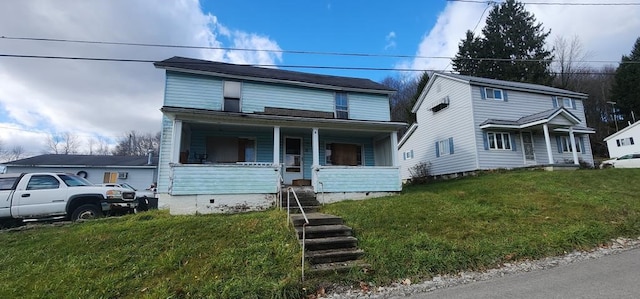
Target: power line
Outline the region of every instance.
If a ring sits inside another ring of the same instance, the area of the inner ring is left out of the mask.
[[[527,5],[547,5],[570,6],[635,6],[640,5],[640,3],[636,2],[627,2],[607,3],[585,2],[519,2]],[[492,4],[500,3],[496,1],[479,0],[446,0],[449,2],[458,2],[473,3]]]

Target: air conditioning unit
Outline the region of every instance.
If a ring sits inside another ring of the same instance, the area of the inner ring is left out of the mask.
[[[128,177],[128,172],[119,172],[118,175],[118,179],[127,179]]]

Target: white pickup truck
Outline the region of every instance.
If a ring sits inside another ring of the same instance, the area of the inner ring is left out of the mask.
[[[11,226],[21,223],[23,219],[46,219],[58,217],[63,217],[70,220],[90,219],[107,214],[114,210],[135,209],[137,205],[136,194],[132,190],[116,187],[107,187],[94,185],[85,179],[75,175],[66,173],[12,173],[10,174],[0,174],[0,226]]]

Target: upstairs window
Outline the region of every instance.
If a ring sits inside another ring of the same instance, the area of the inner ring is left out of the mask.
[[[500,100],[504,100],[503,97],[503,91],[500,89],[489,88],[485,88],[485,89],[486,98],[489,99]]]
[[[348,113],[348,104],[347,93],[337,92],[335,96],[335,117],[341,119],[347,119],[349,118]]]
[[[230,112],[240,112],[241,83],[234,81],[224,81],[224,96],[223,111]]]
[[[573,104],[574,102],[569,98],[563,98],[559,97],[558,100],[559,107],[560,106],[567,108],[571,108],[571,109],[575,108]]]

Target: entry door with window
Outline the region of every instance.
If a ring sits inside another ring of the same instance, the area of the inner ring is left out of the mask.
[[[522,142],[524,151],[525,163],[528,164],[535,164],[535,158],[533,140],[532,133],[530,132],[522,132],[521,134],[522,138]]]
[[[302,148],[302,139],[298,138],[286,137],[284,147],[285,148],[284,157],[284,171],[283,178],[286,184],[291,184],[293,180],[303,178]]]

